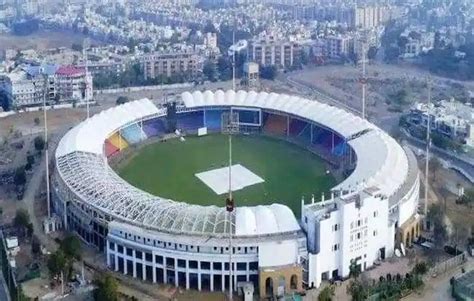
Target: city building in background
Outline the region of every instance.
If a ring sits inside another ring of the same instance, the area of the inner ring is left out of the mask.
[[[92,101],[93,93],[92,75],[86,74],[84,69],[70,66],[58,66],[54,65],[34,66],[28,66],[24,65],[8,73],[0,74],[0,91],[6,94],[9,103],[12,108],[18,108],[42,105],[46,94],[46,102],[49,104],[56,104],[66,102],[79,102]]]
[[[140,59],[143,66],[144,75],[145,79],[153,79],[159,76],[163,76],[170,77],[174,75],[179,75],[186,74],[192,77],[196,76],[202,69],[202,59],[196,53],[154,53],[145,55]]]
[[[251,41],[249,50],[250,60],[263,66],[276,66],[280,68],[290,67],[294,65],[296,59],[300,54],[300,50],[299,45],[295,42],[290,41],[286,39],[280,38],[271,34],[267,34]]]

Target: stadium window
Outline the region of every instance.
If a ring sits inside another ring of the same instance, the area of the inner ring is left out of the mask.
[[[163,256],[155,255],[155,259],[156,263],[162,264],[163,262]]]
[[[374,217],[377,217],[378,216],[378,212],[376,211],[374,211]]]
[[[374,230],[373,232],[373,236],[377,236],[377,230]]]
[[[258,270],[258,262],[250,262],[249,265],[249,270]]]
[[[192,261],[189,261],[189,268],[193,269],[197,269],[198,267],[198,262],[194,260],[190,260]]]
[[[208,270],[210,270],[211,265],[210,262],[204,261],[202,261],[201,264],[201,269]]]
[[[222,263],[220,262],[214,262],[213,265],[213,269],[216,270],[221,270],[222,268]]]
[[[361,220],[358,220],[357,223],[358,228],[361,224]]]
[[[136,258],[141,259],[142,259],[142,252],[140,251],[136,251],[135,254],[136,254]]]
[[[123,246],[122,245],[118,245],[117,243],[117,248],[118,246],[117,250],[119,253],[123,253]]]
[[[127,255],[129,256],[133,256],[133,250],[131,248],[127,248],[126,251]]]
[[[357,234],[357,239],[360,239],[361,238],[361,234],[359,231]]]
[[[152,254],[150,253],[145,253],[145,257],[146,261],[151,262],[152,262]]]
[[[237,265],[237,270],[240,271],[245,271],[247,268],[247,264],[244,262],[238,262]]]
[[[109,242],[109,249],[111,250],[115,250],[115,244],[113,242]]]

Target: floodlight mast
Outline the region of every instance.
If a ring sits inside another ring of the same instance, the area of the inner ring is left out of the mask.
[[[48,86],[48,77],[46,72],[43,66],[40,70],[41,75],[42,73],[44,83],[43,84],[43,107],[44,129],[45,152],[45,165],[46,187],[46,192],[47,208],[48,220],[51,216],[50,201],[50,196],[49,173],[49,168],[48,137],[47,118],[46,99],[49,91]]]
[[[89,119],[90,115],[89,100],[87,96],[88,82],[88,57],[87,50],[90,46],[90,42],[88,38],[85,38],[83,42],[83,56],[85,63],[85,88],[84,95],[86,99],[86,109],[87,117],[85,118]]]
[[[427,106],[427,119],[426,142],[426,149],[425,172],[425,176],[424,205],[424,209],[423,211],[425,219],[425,230],[427,226],[428,203],[429,178],[429,168],[430,152],[431,140],[430,136],[431,126],[430,110],[432,93],[432,80],[430,75],[427,80],[428,93]]]
[[[366,88],[367,84],[366,67],[366,61],[367,53],[366,44],[364,40],[362,47],[362,75],[361,79],[362,87],[362,110],[361,115],[362,119],[366,119]]]

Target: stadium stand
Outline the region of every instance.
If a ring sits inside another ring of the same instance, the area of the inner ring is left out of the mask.
[[[274,135],[286,135],[287,127],[287,119],[285,116],[270,114],[268,117],[266,122],[264,126],[264,132]]]
[[[195,130],[201,127],[203,127],[204,123],[203,118],[203,111],[197,111],[193,112],[189,112],[181,113],[177,115],[177,128],[185,130]]]
[[[120,151],[118,147],[114,146],[109,140],[106,140],[104,146],[106,156],[109,157]]]
[[[220,130],[221,128],[221,117],[224,111],[222,110],[206,110],[205,115],[205,126],[210,130]]]
[[[308,125],[308,123],[298,119],[294,119],[292,118],[290,122],[290,126],[289,131],[290,135],[295,137],[299,136],[302,132]]]
[[[122,137],[121,138],[120,134],[117,132],[108,138],[108,141],[114,146],[121,151],[129,146],[126,140]]]
[[[303,130],[300,133],[297,137],[297,141],[298,140],[305,144],[311,144],[311,125],[309,124],[307,124]]]
[[[147,120],[143,122],[143,130],[147,136],[148,137],[153,137],[160,136],[167,131],[164,130],[166,129],[165,124],[163,119],[157,118],[158,119],[153,119]]]
[[[136,144],[146,139],[147,137],[145,133],[143,131],[138,124],[132,124],[121,131],[122,136],[128,143],[129,144]]]

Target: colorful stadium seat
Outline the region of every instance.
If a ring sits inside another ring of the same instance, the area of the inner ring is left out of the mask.
[[[266,122],[264,126],[264,131],[269,134],[276,135],[286,135],[287,127],[287,119],[285,116],[270,114],[268,117]]]
[[[166,132],[166,127],[165,122],[163,119],[157,118],[156,119],[152,119],[144,121],[143,124],[143,130],[147,136],[148,137],[155,137],[160,136]]]
[[[121,138],[120,134],[117,132],[108,138],[108,140],[110,143],[121,151],[129,146],[126,140],[122,137]]]
[[[146,139],[147,138],[145,134],[142,130],[140,126],[137,124],[133,124],[123,129],[121,132],[122,137],[126,139],[129,144],[136,144]]]
[[[177,128],[185,130],[195,130],[199,128],[204,126],[203,113],[203,111],[197,111],[195,112],[189,112],[181,113],[177,115]]]
[[[118,147],[114,146],[109,140],[106,140],[104,146],[106,156],[109,157],[120,151]]]

